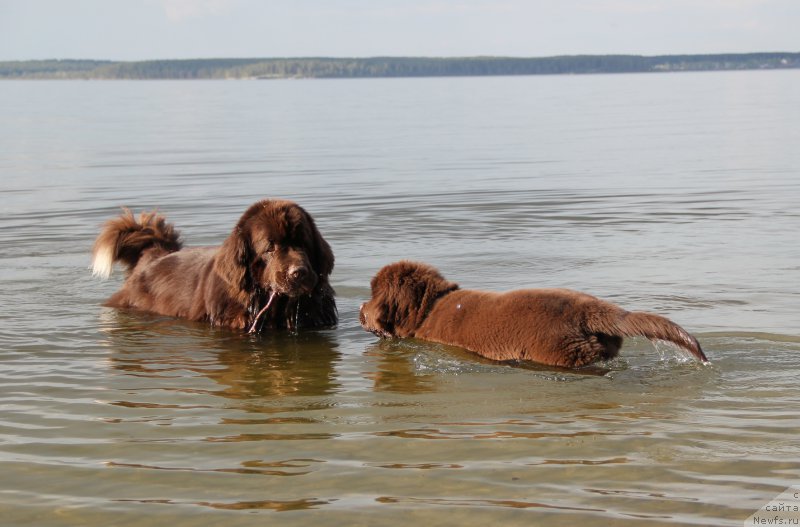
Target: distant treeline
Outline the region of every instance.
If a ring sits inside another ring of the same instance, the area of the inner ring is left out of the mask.
[[[164,60],[131,62],[81,60],[53,60],[0,62],[0,79],[250,79],[319,78],[419,77],[529,75],[737,70],[800,68],[800,53],[750,53],[740,54],[639,56],[633,55],[590,55],[531,58],[484,57],[444,58],[385,57],[365,58],[284,58]]]

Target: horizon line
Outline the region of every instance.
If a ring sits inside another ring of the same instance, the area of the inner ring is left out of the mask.
[[[445,60],[468,59],[540,59],[574,57],[640,57],[644,58],[677,57],[723,56],[800,54],[800,51],[783,51],[718,52],[708,53],[670,53],[648,54],[624,53],[574,53],[554,55],[531,55],[527,56],[515,55],[378,55],[352,56],[317,55],[279,56],[216,56],[181,58],[114,59],[98,58],[58,58],[54,57],[31,59],[0,59],[0,62],[30,62],[75,61],[110,62],[124,63],[147,62],[169,62],[211,60],[308,60],[312,59],[355,60],[386,59],[441,59]]]

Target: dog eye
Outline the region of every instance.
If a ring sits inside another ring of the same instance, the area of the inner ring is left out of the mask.
[[[275,249],[275,245],[273,241],[268,241],[267,245],[264,251],[266,253],[272,253]]]

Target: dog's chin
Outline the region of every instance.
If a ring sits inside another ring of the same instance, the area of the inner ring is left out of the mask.
[[[367,302],[360,304],[359,313],[359,322],[362,328],[367,331],[383,339],[389,339],[394,338],[394,335],[384,329],[380,328],[370,327],[369,320],[368,311],[366,308]]]
[[[390,339],[394,338],[394,335],[386,331],[381,329],[364,327],[366,330],[383,339]]]
[[[298,299],[298,298],[310,296],[312,291],[311,289],[293,289],[271,288],[270,290],[278,297],[283,297],[291,299]]]
[[[287,297],[292,299],[310,295],[313,291],[318,281],[314,280],[314,281],[301,284],[270,283],[263,286],[264,289],[272,292],[279,296]]]

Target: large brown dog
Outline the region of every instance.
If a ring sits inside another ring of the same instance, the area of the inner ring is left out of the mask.
[[[445,280],[435,268],[424,264],[402,261],[383,267],[371,281],[372,298],[360,307],[361,326],[381,337],[412,337],[445,344],[460,346],[487,358],[499,361],[533,361],[553,366],[576,368],[616,357],[625,336],[643,336],[653,340],[669,341],[685,349],[704,363],[708,361],[696,339],[679,326],[661,316],[639,312],[628,312],[613,304],[583,293],[564,289],[531,289],[502,293],[462,290],[454,283]]]
[[[264,329],[332,326],[338,322],[333,290],[327,281],[334,265],[334,257],[329,245],[320,234],[311,216],[294,202],[280,200],[264,200],[254,204],[244,213],[221,247],[183,249],[178,233],[164,218],[154,213],[142,213],[138,222],[130,211],[107,222],[94,244],[92,269],[95,275],[106,278],[110,275],[114,263],[119,261],[127,265],[127,277],[121,289],[106,302],[106,306],[136,309],[239,329],[249,328],[251,333]]]

